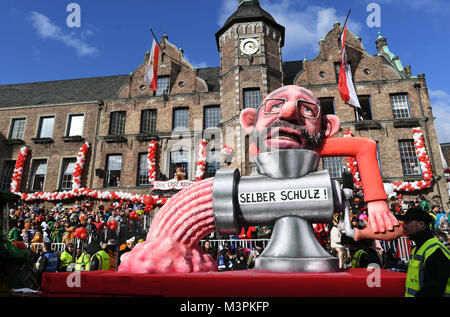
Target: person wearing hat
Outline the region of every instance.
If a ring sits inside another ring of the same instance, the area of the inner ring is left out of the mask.
[[[403,227],[405,232],[411,240],[415,242],[416,246],[412,249],[406,279],[406,288],[405,297],[450,297],[450,252],[434,235],[430,228],[433,218],[426,212],[420,208],[414,207],[409,209],[403,217]]]

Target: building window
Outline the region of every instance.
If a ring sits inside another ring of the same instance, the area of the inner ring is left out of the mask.
[[[247,89],[244,89],[243,93],[244,95],[244,108],[257,108],[260,106],[261,102],[260,89],[258,88],[251,88]]]
[[[391,102],[393,115],[394,119],[398,119],[409,118],[411,117],[408,101],[407,94],[393,94],[395,95],[390,95],[390,100]]]
[[[157,78],[157,87],[156,96],[170,95],[169,94],[170,90],[170,76],[161,76]]]
[[[21,118],[19,119],[13,119],[12,122],[10,131],[9,135],[9,139],[23,139],[24,135],[25,126],[26,120],[25,118]]]
[[[355,108],[355,117],[357,121],[359,121],[357,116],[362,117],[363,120],[373,120],[371,108],[370,96],[358,96],[358,99],[361,107],[360,111],[357,107],[353,107]]]
[[[342,178],[342,161],[341,157],[325,157],[322,159],[323,163],[323,170],[328,170],[329,173],[331,178],[334,179],[338,178]]]
[[[173,130],[189,130],[189,109],[187,108],[178,108],[173,110]]]
[[[119,187],[120,185],[121,168],[122,164],[122,155],[108,155],[107,158],[106,174],[105,181],[105,186],[108,187]]]
[[[110,122],[109,135],[123,135],[125,131],[126,112],[124,111],[117,111],[115,112],[111,112],[110,117]]]
[[[10,190],[11,182],[16,162],[17,161],[4,161],[2,170],[1,179],[0,189],[9,191]]]
[[[75,170],[77,160],[74,158],[65,158],[63,160],[61,177],[60,186],[62,190],[68,190],[72,189],[73,181],[73,174]]]
[[[220,161],[221,157],[221,152],[217,150],[213,149],[207,152],[206,163],[206,178],[213,177],[215,176],[217,170],[220,169],[220,165],[221,165]]]
[[[141,133],[152,133],[156,131],[156,122],[157,110],[155,109],[146,109],[141,111]]]
[[[41,117],[40,120],[38,133],[38,137],[41,138],[52,138],[53,134],[54,121],[54,117]]]
[[[419,161],[417,157],[414,145],[414,140],[398,140],[399,147],[403,173],[406,176],[410,176],[421,175],[421,170]]]
[[[335,113],[334,103],[334,99],[332,98],[319,98],[321,109],[323,115],[332,114],[334,115]]]
[[[47,169],[47,161],[48,160],[45,159],[41,160],[34,160],[32,165],[31,174],[31,190],[34,191],[43,191]]]
[[[209,106],[204,108],[204,129],[213,128],[217,128],[218,124],[220,123],[221,117],[220,107],[218,106]]]
[[[139,161],[138,178],[137,185],[140,186],[150,185],[148,171],[147,160],[148,154],[146,153],[141,153],[143,154],[139,154]]]
[[[182,171],[185,175],[184,176],[185,179],[188,179],[188,171],[189,153],[188,151],[178,150],[180,151],[175,151],[170,153],[170,161],[169,174],[169,178],[174,178],[175,174],[178,170]]]
[[[84,120],[84,115],[82,114],[79,114],[75,115],[70,115],[69,117],[67,133],[67,136],[82,136],[83,132]]]

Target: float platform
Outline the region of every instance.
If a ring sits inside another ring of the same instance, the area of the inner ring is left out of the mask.
[[[64,273],[44,273],[41,286],[42,296],[51,297],[136,297],[141,296],[150,297],[404,297],[406,274],[387,270],[369,271],[365,269],[349,269],[344,271],[331,273],[283,273],[263,272],[252,270],[219,272],[193,273],[150,274],[146,275],[129,274],[107,271]]]

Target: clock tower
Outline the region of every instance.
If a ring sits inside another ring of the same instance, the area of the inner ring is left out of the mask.
[[[261,8],[258,0],[238,0],[237,9],[226,21],[223,26],[216,34],[217,47],[220,53],[220,89],[222,128],[225,138],[231,137],[225,127],[234,127],[236,131],[239,125],[239,113],[245,107],[257,107],[268,93],[282,86],[283,82],[282,59],[281,49],[284,44],[285,28],[279,24],[275,20],[268,12]],[[241,144],[241,153],[235,153],[240,164],[235,165],[244,172],[248,172],[248,140],[235,140],[237,144]],[[235,132],[235,137],[240,138],[242,134]]]

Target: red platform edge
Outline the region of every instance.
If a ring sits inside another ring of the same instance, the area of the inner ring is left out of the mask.
[[[262,272],[253,270],[221,272],[154,274],[129,274],[107,271],[64,273],[44,273],[41,286],[42,296],[53,297],[96,297],[101,296],[110,297],[121,296],[196,297],[404,297],[406,274],[385,270],[369,271],[365,269],[349,269],[344,271],[332,273],[284,273]]]

